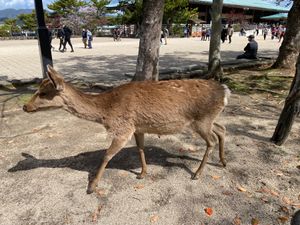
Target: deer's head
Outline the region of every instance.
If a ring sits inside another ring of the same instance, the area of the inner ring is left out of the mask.
[[[39,88],[35,93],[28,103],[23,106],[23,110],[27,112],[34,112],[34,111],[50,109],[63,107],[64,106],[64,102],[61,96],[61,94],[64,90],[65,84],[63,77],[49,65],[47,67],[47,74],[48,78],[43,80]]]

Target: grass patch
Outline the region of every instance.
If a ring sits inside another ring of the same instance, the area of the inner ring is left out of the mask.
[[[18,97],[18,103],[20,104],[24,104],[28,103],[32,96],[32,94],[23,94],[19,96]]]
[[[224,83],[228,85],[231,90],[239,94],[250,94],[258,92],[264,92],[272,94],[274,96],[282,97],[286,97],[290,87],[292,81],[292,77],[284,76],[280,76],[282,72],[267,70],[269,71],[260,71],[254,70],[256,71],[239,71],[239,73],[229,73],[224,76]]]

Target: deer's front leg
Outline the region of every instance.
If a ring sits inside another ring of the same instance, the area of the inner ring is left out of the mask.
[[[109,148],[106,152],[101,165],[97,173],[95,178],[89,183],[87,191],[87,194],[90,194],[95,191],[97,185],[103,175],[105,169],[109,161],[124,147],[132,135],[132,133],[121,136],[115,137],[112,142]]]
[[[146,176],[147,172],[147,167],[145,158],[144,149],[144,134],[142,133],[134,133],[135,138],[138,149],[140,154],[140,158],[142,166],[142,168],[141,172],[137,177],[138,179],[142,179]]]

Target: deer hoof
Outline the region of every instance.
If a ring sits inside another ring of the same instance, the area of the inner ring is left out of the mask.
[[[89,185],[86,192],[88,194],[92,194],[94,191],[94,187],[93,189],[92,185]]]
[[[137,179],[144,179],[144,178],[146,174],[139,174],[138,176],[137,174]]]
[[[224,168],[225,167],[226,167],[227,164],[225,160],[221,161],[221,162]]]
[[[198,180],[199,178],[199,176],[195,174],[193,175],[192,175],[191,179],[194,180]]]

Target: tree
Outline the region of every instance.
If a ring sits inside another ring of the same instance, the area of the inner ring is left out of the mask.
[[[99,18],[106,12],[106,4],[107,6],[110,2],[110,0],[89,0],[91,1],[90,5],[96,9],[96,17]]]
[[[28,14],[20,14],[18,17],[18,19],[22,22],[22,26],[21,26],[23,30],[26,30],[33,31],[37,29],[37,22],[35,14],[35,12],[33,9],[32,13]],[[46,14],[45,15],[46,17]]]
[[[214,78],[218,80],[222,77],[223,71],[221,65],[220,47],[221,33],[222,28],[221,19],[223,3],[223,0],[213,0],[211,11],[210,10],[212,21],[212,33],[210,42],[209,53],[209,61],[207,78]]]
[[[56,0],[52,3],[47,5],[49,9],[50,9],[65,17],[68,15],[76,13],[79,9],[79,8],[87,5],[87,3],[83,0]]]
[[[163,22],[169,26],[170,24],[175,23],[183,23],[185,24],[189,19],[196,18],[198,15],[197,9],[190,9],[189,6],[189,1],[187,0],[166,0],[165,3],[164,11]]]
[[[164,0],[143,0],[143,18],[141,28],[141,32],[139,46],[139,50],[136,69],[136,73],[133,80],[158,80],[159,68],[158,70],[159,56],[160,40],[162,21],[163,16]]]
[[[271,139],[274,143],[278,145],[282,145],[286,140],[292,127],[294,121],[297,115],[299,115],[300,111],[300,55],[299,53],[296,67],[296,71],[290,90],[289,94],[286,99],[284,107],[282,111],[277,125],[273,135]]]
[[[15,32],[20,32],[20,29],[17,25],[17,19],[11,19],[13,18],[4,20],[4,26],[5,24],[8,28],[9,26],[9,31],[11,35]]]
[[[287,25],[286,31],[282,44],[280,48],[278,57],[276,61],[273,65],[272,67],[275,68],[292,68],[295,64],[300,50],[298,45],[296,44],[300,42],[300,0],[294,0],[293,5],[291,9],[288,14]]]

